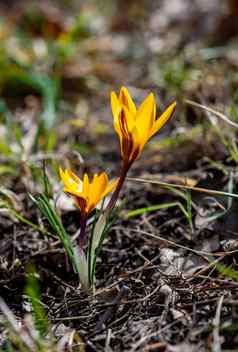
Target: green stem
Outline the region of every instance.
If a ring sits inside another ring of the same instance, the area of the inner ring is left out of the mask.
[[[86,242],[86,231],[87,217],[85,215],[81,215],[80,223],[80,227],[79,242],[79,249],[82,250],[83,250],[84,246]]]

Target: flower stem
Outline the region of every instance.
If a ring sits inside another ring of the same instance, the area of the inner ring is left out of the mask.
[[[129,169],[128,165],[126,168],[125,165],[122,169],[121,174],[118,181],[117,185],[106,208],[105,211],[105,213],[108,213],[115,205],[122,187],[127,175]]]
[[[81,215],[80,223],[80,227],[79,242],[79,249],[82,250],[83,250],[84,244],[85,246],[86,238],[86,231],[87,217],[85,215]]]

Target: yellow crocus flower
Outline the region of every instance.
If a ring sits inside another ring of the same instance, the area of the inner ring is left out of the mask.
[[[82,180],[75,174],[70,170],[66,169],[64,172],[60,167],[60,176],[63,182],[64,186],[64,192],[70,194],[74,199],[77,205],[80,209],[83,217],[87,217],[95,208],[100,201],[117,186],[117,180],[109,182],[107,174],[104,172],[99,175],[94,174],[92,181],[90,182],[87,174],[85,173]]]
[[[139,157],[146,143],[154,134],[160,130],[172,115],[175,109],[176,102],[174,102],[164,111],[160,117],[156,119],[156,102],[153,93],[151,93],[147,96],[138,109],[136,107],[128,91],[125,87],[122,87],[118,97],[115,92],[111,92],[111,106],[114,119],[114,127],[119,137],[122,157],[125,167],[129,168],[133,162],[135,160]]]

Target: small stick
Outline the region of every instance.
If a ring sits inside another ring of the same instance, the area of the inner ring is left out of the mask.
[[[237,194],[226,192],[210,189],[203,188],[199,187],[195,187],[184,185],[168,183],[162,182],[155,180],[140,178],[135,178],[127,177],[126,180],[129,181],[144,183],[146,183],[157,184],[158,186],[165,187],[165,188],[172,187],[176,188],[192,190],[193,191],[205,193],[213,195],[224,196],[228,196],[234,198],[238,198],[238,194]]]
[[[221,314],[222,305],[224,297],[225,296],[221,296],[219,299],[216,311],[216,314],[213,323],[213,341],[212,352],[221,352],[221,345],[219,333],[220,320]]]

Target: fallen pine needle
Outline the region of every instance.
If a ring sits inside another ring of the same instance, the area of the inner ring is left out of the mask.
[[[227,123],[232,126],[238,128],[238,124],[237,124],[229,119],[224,114],[213,109],[204,105],[198,103],[190,100],[185,100],[185,104],[186,103],[193,106],[198,107],[207,111],[215,115],[220,118]]]
[[[131,181],[143,183],[147,183],[156,184],[160,186],[165,188],[172,187],[182,189],[186,189],[198,192],[205,193],[212,195],[225,196],[227,197],[238,198],[238,194],[237,194],[226,192],[216,190],[190,186],[184,185],[175,184],[162,182],[155,180],[140,178],[135,178],[127,177],[126,179],[129,181]]]

